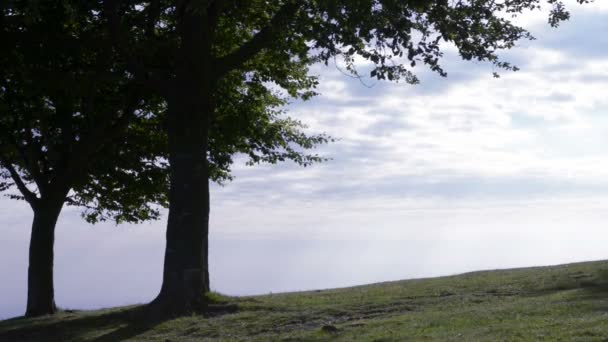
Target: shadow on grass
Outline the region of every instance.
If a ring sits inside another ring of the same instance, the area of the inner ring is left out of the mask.
[[[573,301],[579,301],[581,300],[590,302],[595,309],[604,313],[608,312],[608,270],[601,270],[601,271],[586,279],[579,282],[576,288],[578,290],[571,299]]]
[[[593,279],[586,281],[581,282],[580,286],[583,290],[583,296],[590,299],[608,299],[608,271],[604,271],[599,274]]]
[[[135,337],[153,329],[158,325],[166,321],[179,318],[180,316],[162,314],[155,308],[148,305],[137,306],[93,312],[80,311],[65,311],[55,315],[36,318],[19,317],[0,322],[0,341],[92,341],[96,342],[115,341],[120,341]],[[219,302],[206,306],[205,311],[198,314],[202,318],[208,318],[237,312],[239,308],[236,303]]]
[[[83,314],[75,311],[75,315],[63,314],[59,317],[47,317],[38,319],[16,318],[5,322],[0,332],[0,341],[94,341],[98,342],[105,341],[121,341],[139,335],[153,328],[157,325],[169,319],[160,317],[156,318],[147,314],[146,306],[139,306],[102,313]],[[95,336],[90,333],[96,331],[101,331],[102,335]]]
[[[130,313],[123,321],[126,321],[126,325],[124,325],[119,328],[92,339],[95,342],[100,342],[121,341],[141,334],[149,330],[152,330],[154,327],[172,318],[155,315],[150,315],[146,310],[146,306],[136,308],[139,309]]]

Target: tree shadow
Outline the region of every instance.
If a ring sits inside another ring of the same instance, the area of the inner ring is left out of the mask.
[[[181,315],[173,315],[160,312],[154,307],[149,304],[102,311],[63,311],[57,315],[34,318],[19,317],[0,322],[0,341],[90,341],[97,342],[122,341],[142,334],[152,329],[158,325],[166,321],[179,318]],[[234,303],[218,303],[205,306],[205,310],[197,313],[202,319],[238,312],[240,307]]]
[[[143,306],[132,312],[122,321],[127,323],[119,328],[90,340],[96,342],[101,342],[122,341],[141,334],[149,330],[162,323],[175,317],[162,316],[158,315],[152,315],[147,311],[147,306]]]
[[[602,312],[608,312],[608,270],[603,270],[590,277],[579,282],[577,288],[580,290],[570,299],[574,301],[581,300],[591,301],[596,309]]]
[[[3,322],[3,328],[0,332],[0,341],[60,341],[73,340],[104,341],[115,341],[124,340],[138,335],[171,318],[167,317],[149,315],[145,305],[98,313],[90,313],[74,312],[74,315],[63,313],[58,317],[49,317],[30,319],[22,317],[13,319]],[[99,331],[106,332],[99,336],[93,336],[89,334],[93,331]]]
[[[608,278],[606,280],[587,282],[580,284],[583,291],[582,297],[589,299],[604,299],[608,298]]]
[[[158,312],[160,311],[152,305],[139,306],[136,311],[130,312],[125,320],[127,324],[119,328],[91,340],[94,342],[106,342],[121,341],[141,334],[168,320],[180,318],[180,316]],[[217,304],[210,304],[205,306],[204,310],[196,313],[202,318],[209,318],[237,312],[239,309],[238,305],[231,303],[219,303]]]

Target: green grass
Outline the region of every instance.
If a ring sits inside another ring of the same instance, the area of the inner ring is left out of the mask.
[[[142,307],[136,306],[95,311],[62,312],[57,315],[32,319],[18,318],[0,322],[0,341],[115,341],[127,339],[145,341],[306,341],[310,340],[325,341],[530,341],[544,340],[555,341],[608,341],[608,260],[555,266],[478,272],[446,277],[391,282],[339,289],[245,297],[222,297],[214,294],[214,302],[223,300],[239,307],[236,312],[205,316],[195,315],[160,321],[147,321],[137,314]]]

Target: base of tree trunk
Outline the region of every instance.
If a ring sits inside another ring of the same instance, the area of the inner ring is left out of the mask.
[[[191,298],[186,301],[182,300],[178,300],[173,296],[167,295],[160,293],[152,302],[147,305],[147,312],[149,316],[154,318],[173,317],[195,314],[206,316],[215,316],[237,312],[239,308],[237,304],[228,302],[219,302],[215,300],[210,300],[206,294],[202,294],[195,298]]]
[[[170,316],[180,316],[192,314],[201,314],[206,311],[207,303],[205,303],[204,296],[200,298],[193,298],[187,302],[181,300],[177,301],[173,297],[166,295],[162,296],[158,295],[148,306],[149,312],[155,316],[163,317]]]
[[[30,266],[28,281],[28,296],[25,317],[34,317],[55,314],[58,310],[54,300],[54,293],[52,281],[52,272],[50,275],[46,274],[37,270],[32,270]]]
[[[33,308],[27,308],[26,310],[25,317],[35,317],[54,314],[57,313],[58,310],[55,304],[56,303],[53,303],[49,305],[47,304],[33,304]]]

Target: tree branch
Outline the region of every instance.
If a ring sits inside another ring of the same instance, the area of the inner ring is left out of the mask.
[[[1,156],[0,157],[0,164],[8,170],[15,184],[25,199],[30,205],[33,208],[38,205],[39,198],[37,197],[35,193],[28,189],[26,185],[17,171],[10,162]]]
[[[116,48],[127,63],[127,68],[135,77],[138,83],[164,96],[168,94],[169,89],[168,78],[162,77],[158,77],[148,72],[150,68],[147,68],[139,62],[129,48],[129,42],[124,38],[128,36],[121,23],[121,19],[118,13],[118,6],[121,0],[104,0],[103,11],[108,23],[108,28],[112,42],[111,45]],[[151,23],[148,23],[148,28]]]
[[[154,37],[154,31],[156,27],[156,23],[159,19],[161,14],[161,7],[160,0],[152,0],[147,8],[147,18],[145,33],[147,38],[149,39]]]
[[[33,128],[31,124],[33,120],[30,112],[26,112],[24,121],[25,131],[25,137],[26,144],[21,144],[16,136],[13,139],[13,144],[21,157],[23,162],[38,188],[41,193],[45,191],[47,183],[46,175],[40,170],[39,163],[43,158],[40,143],[36,141],[32,133]]]
[[[37,142],[32,132],[34,120],[31,111],[26,109],[22,114],[17,115],[13,112],[4,113],[0,114],[8,119],[0,121],[0,132],[7,143],[13,146],[12,150],[17,153],[2,156],[5,162],[16,157],[21,159],[21,163],[17,163],[23,166],[37,185],[38,190],[42,192],[47,180],[46,175],[40,170],[40,166],[38,162],[42,158],[41,143]],[[22,101],[15,90],[10,81],[3,80],[4,92],[6,102],[11,104],[17,101]]]
[[[228,72],[237,68],[252,58],[262,50],[270,46],[272,43],[281,33],[290,20],[294,18],[297,11],[301,5],[301,1],[289,1],[280,8],[270,21],[268,25],[263,28],[258,32],[248,41],[243,44],[236,50],[222,57],[218,58],[214,61],[214,78],[218,79]]]

